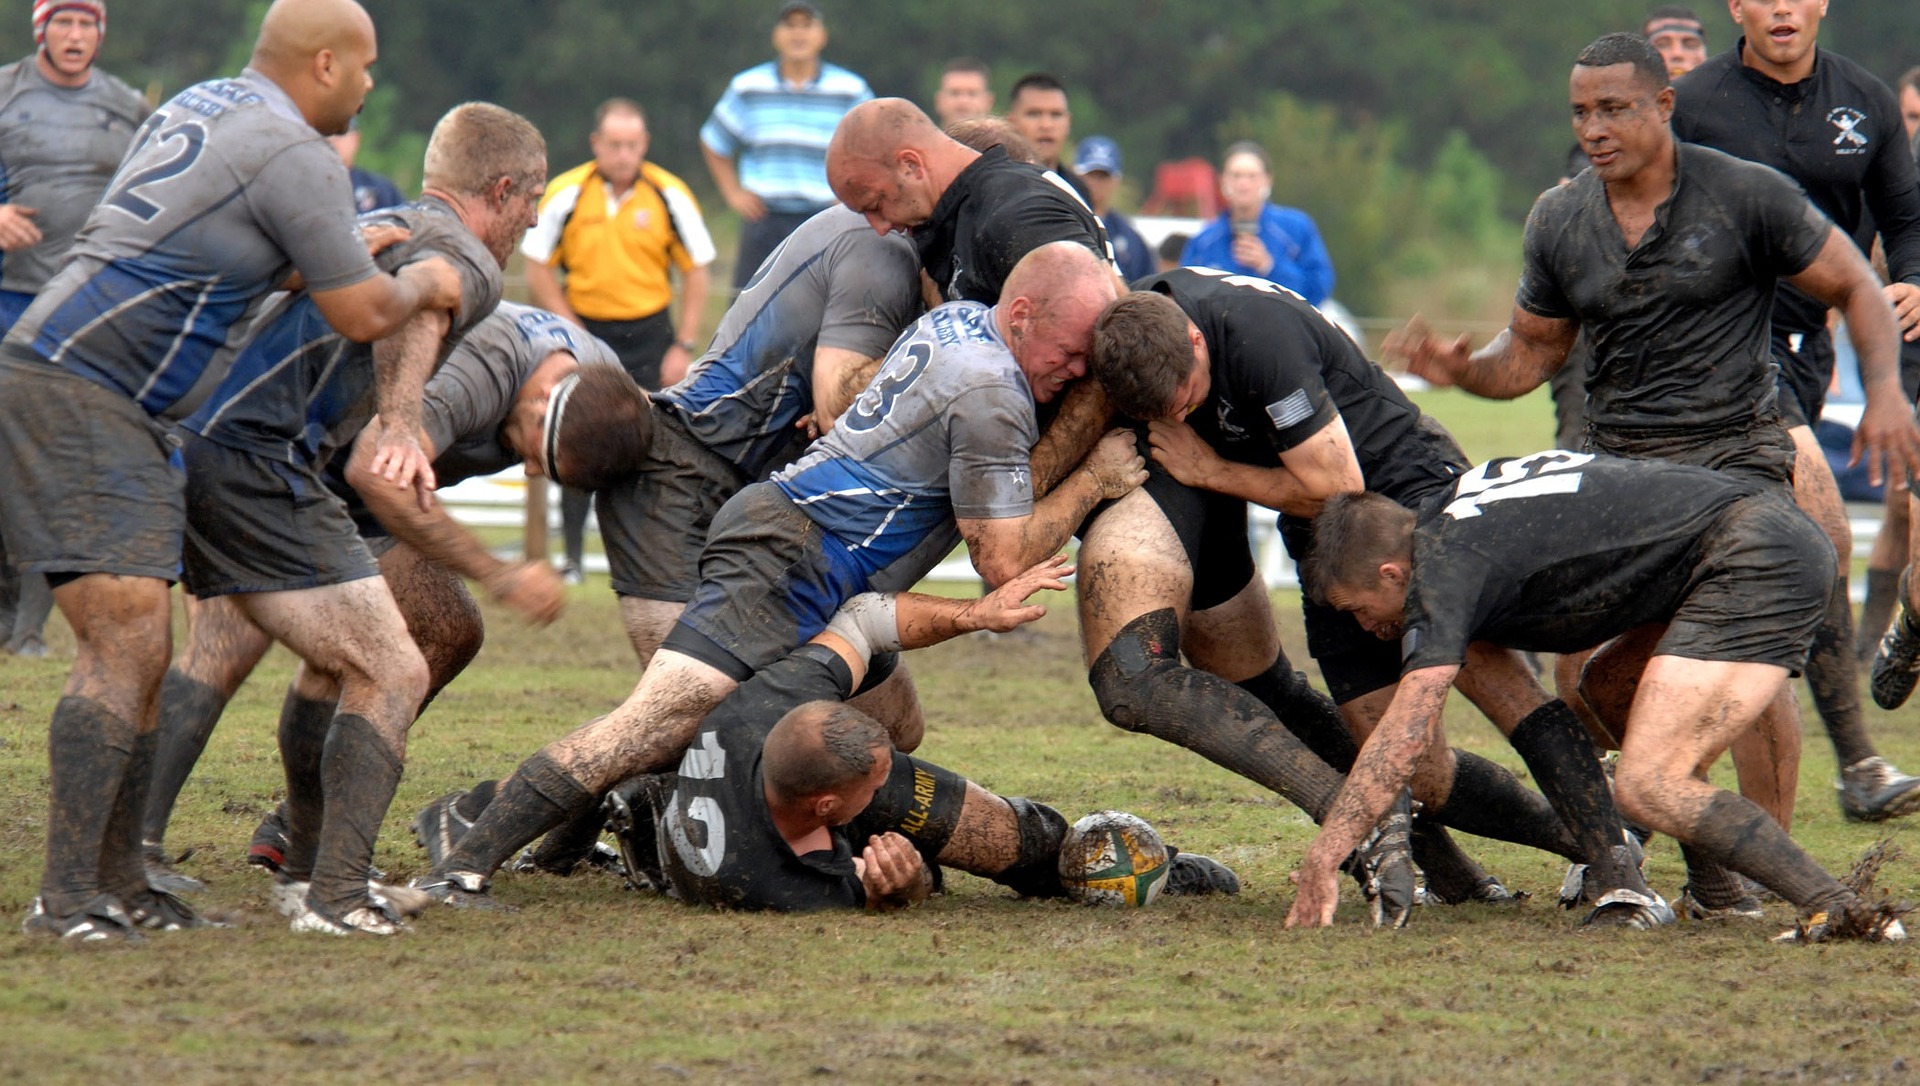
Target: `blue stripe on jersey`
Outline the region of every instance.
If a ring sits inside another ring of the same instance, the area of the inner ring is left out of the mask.
[[[366,397],[374,381],[371,365],[350,365],[356,346],[333,330],[310,297],[302,296],[251,338],[209,401],[180,425],[206,438],[228,446],[278,458],[297,456],[310,462],[317,458],[330,430]],[[299,436],[289,444],[286,435],[259,431],[239,414],[260,397],[281,397],[304,392],[304,403],[283,405],[301,411],[302,424]],[[286,370],[296,366],[312,376],[289,383]]]
[[[229,326],[246,311],[251,297],[220,290],[218,281],[208,282],[152,262],[121,258],[106,265],[44,320],[31,346],[43,358],[133,398],[149,414],[160,415],[190,391],[215,353],[224,345]],[[66,347],[89,336],[119,341],[121,357],[159,355],[160,360],[140,387],[128,387],[114,376],[67,354]]]
[[[869,464],[847,458],[830,458],[773,481],[799,509],[841,543],[864,574],[869,576],[915,549],[936,528],[953,519],[949,502],[929,495],[913,493],[874,471]]]

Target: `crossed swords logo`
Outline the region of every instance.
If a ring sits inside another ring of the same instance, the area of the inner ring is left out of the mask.
[[[1868,144],[1868,138],[1856,130],[1867,117],[1859,110],[1848,107],[1837,107],[1830,112],[1827,119],[1839,130],[1833,141],[1833,145],[1857,148]]]

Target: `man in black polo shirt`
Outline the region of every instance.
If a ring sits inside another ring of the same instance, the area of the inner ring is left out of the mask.
[[[1677,138],[1776,168],[1798,182],[1812,202],[1866,253],[1877,231],[1885,246],[1891,283],[1884,289],[1910,339],[1920,338],[1920,187],[1895,95],[1884,83],[1854,62],[1815,45],[1826,0],[1735,0],[1730,6],[1743,35],[1731,49],[1708,60],[1674,85],[1673,131]],[[1779,371],[1779,410],[1798,451],[1793,480],[1797,501],[1833,538],[1840,565],[1827,616],[1806,668],[1813,697],[1842,767],[1839,798],[1844,815],[1853,820],[1878,821],[1920,809],[1920,778],[1907,777],[1879,756],[1864,726],[1859,702],[1846,566],[1852,552],[1851,532],[1838,489],[1813,433],[1833,373],[1834,349],[1827,326],[1828,304],[1789,284],[1780,287],[1773,307],[1771,351]]]
[[[1341,495],[1314,522],[1314,556],[1305,573],[1310,594],[1353,615],[1379,637],[1400,640],[1406,655],[1400,687],[1295,877],[1299,890],[1287,924],[1319,927],[1331,923],[1338,898],[1333,867],[1404,785],[1438,721],[1448,689],[1476,641],[1540,651],[1567,653],[1654,623],[1660,628],[1626,712],[1609,720],[1625,733],[1615,781],[1622,811],[1716,861],[1757,880],[1803,910],[1789,940],[1904,939],[1898,908],[1870,902],[1826,873],[1759,806],[1693,776],[1752,725],[1804,661],[1823,612],[1833,561],[1819,531],[1776,484],[1724,471],[1557,451],[1487,463],[1463,476],[1446,496],[1417,514],[1379,494]]]

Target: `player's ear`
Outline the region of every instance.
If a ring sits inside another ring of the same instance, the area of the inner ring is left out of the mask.
[[[1378,569],[1381,580],[1397,587],[1404,587],[1408,582],[1409,571],[1406,565],[1398,560],[1389,560],[1381,564]]]

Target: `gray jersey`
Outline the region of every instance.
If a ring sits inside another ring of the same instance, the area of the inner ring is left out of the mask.
[[[517,394],[536,368],[556,351],[570,353],[582,364],[621,365],[618,357],[608,345],[566,320],[542,309],[503,301],[493,314],[467,335],[426,387],[422,424],[435,450],[434,471],[443,487],[476,476],[491,474],[522,463],[523,457],[502,443],[499,432],[510,414]]]
[[[272,289],[297,269],[311,291],[348,287],[377,273],[354,227],[351,189],[344,164],[275,83],[251,70],[236,79],[209,81],[184,90],[151,116],[59,269],[9,334],[7,344],[127,395],[151,415],[182,419],[219,384],[229,347]]]
[[[869,576],[904,558],[929,568],[943,556],[927,543],[952,529],[954,518],[997,519],[1029,515],[1034,503],[1029,459],[1038,431],[1030,385],[994,325],[993,310],[977,302],[954,302],[935,308],[901,336],[873,381],[831,431],[793,465],[774,474],[772,482],[839,542],[860,570]]]
[[[33,56],[0,68],[0,202],[35,209],[33,221],[44,237],[40,244],[0,256],[0,290],[36,295],[44,286],[103,193],[131,143],[136,129],[150,111],[145,99],[125,83],[95,68],[84,86],[69,89],[46,81]]]
[[[680,383],[662,392],[659,399],[674,406],[697,441],[738,466],[746,478],[758,478],[790,444],[796,420],[813,410],[812,361],[816,346],[845,349],[865,357],[880,357],[921,310],[916,255],[911,242],[902,234],[877,235],[861,216],[837,204],[806,221],[764,262],[723,319],[709,348]]]

